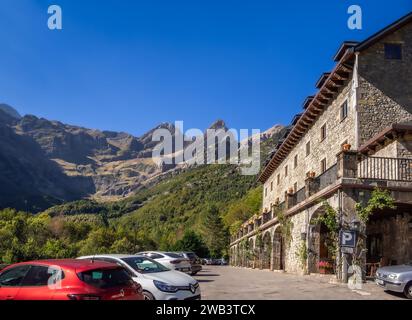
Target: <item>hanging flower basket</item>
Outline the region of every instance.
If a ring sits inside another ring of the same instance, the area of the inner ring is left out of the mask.
[[[344,151],[349,151],[351,148],[351,144],[346,143],[345,145],[344,143],[342,147]]]

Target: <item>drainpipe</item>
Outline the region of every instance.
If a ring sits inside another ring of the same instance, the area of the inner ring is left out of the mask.
[[[359,57],[359,52],[355,52],[355,61],[353,75],[352,89],[353,105],[355,112],[355,147],[357,151],[359,148],[359,123],[358,110],[358,99],[359,89],[358,91],[359,83],[358,67]]]
[[[339,248],[339,252],[340,252],[339,258],[342,259],[342,266],[341,273],[342,271],[341,279],[343,283],[347,283],[348,281],[348,262],[347,255],[346,253],[342,253],[341,248]],[[343,204],[343,192],[339,188],[338,193],[338,197],[339,205],[338,203],[339,209],[339,220],[340,228],[342,228],[344,224],[343,213],[343,208],[342,210]]]

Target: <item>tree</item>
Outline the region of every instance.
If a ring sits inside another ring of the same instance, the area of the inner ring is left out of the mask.
[[[186,231],[184,235],[180,240],[176,241],[176,242],[172,248],[172,250],[179,251],[188,251],[195,252],[198,256],[203,257],[209,256],[209,252],[207,247],[200,235],[199,235],[193,231]]]
[[[203,222],[202,227],[203,231],[203,235],[210,252],[212,258],[221,258],[225,253],[228,242],[228,232],[224,226],[218,210],[216,206],[211,205],[204,214]]]

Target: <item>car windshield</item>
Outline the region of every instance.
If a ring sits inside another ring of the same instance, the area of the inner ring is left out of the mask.
[[[195,253],[191,252],[187,253],[186,254],[189,259],[197,259],[198,258]]]
[[[172,258],[182,258],[182,255],[176,254],[178,253],[165,252],[164,255],[165,255]]]
[[[170,270],[159,263],[149,258],[145,257],[130,257],[128,258],[123,258],[122,260],[135,270],[140,273],[153,273],[169,271]]]

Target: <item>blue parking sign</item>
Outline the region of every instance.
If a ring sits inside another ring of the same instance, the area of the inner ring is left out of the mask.
[[[355,231],[345,230],[341,230],[340,233],[340,241],[341,247],[355,248],[356,244],[356,233]]]

